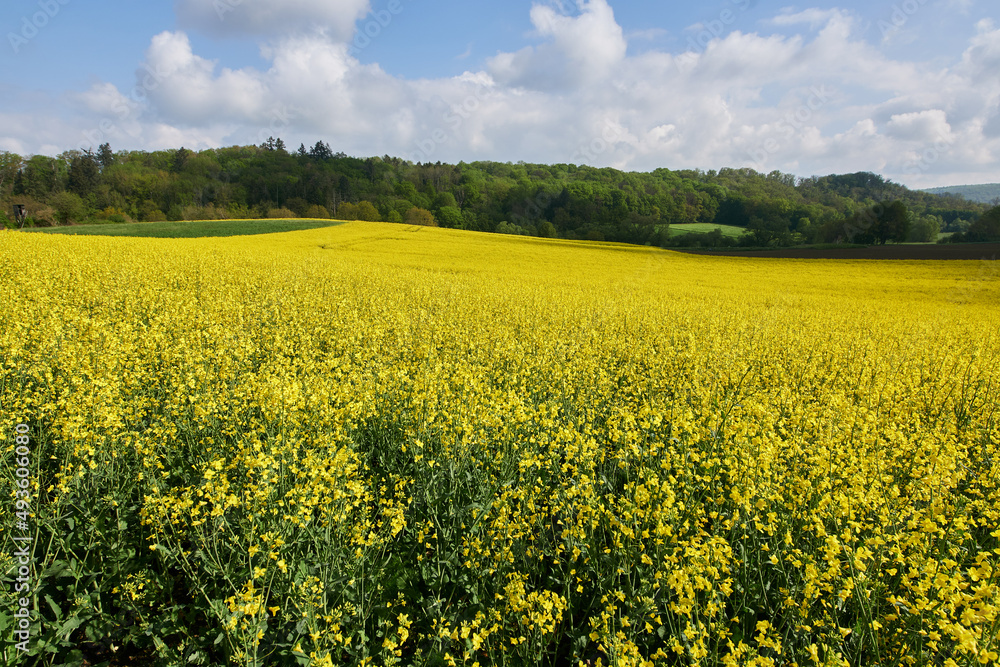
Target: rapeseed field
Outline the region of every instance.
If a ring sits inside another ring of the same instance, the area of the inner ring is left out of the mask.
[[[7,518],[0,522],[4,579],[0,617],[6,663],[196,665],[938,665],[997,665],[1000,598],[1000,284],[991,263],[769,260],[681,255],[657,249],[565,242],[359,222],[328,229],[226,239],[143,239],[0,234],[0,420]],[[28,655],[14,647],[17,571],[17,424],[30,428],[31,637]]]

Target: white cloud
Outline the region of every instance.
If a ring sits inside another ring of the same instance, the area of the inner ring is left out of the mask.
[[[77,100],[80,102],[88,109],[95,112],[109,114],[122,105],[127,103],[127,99],[113,84],[107,83],[100,83],[94,85],[91,89],[76,96]]]
[[[994,110],[988,114],[984,124],[983,131],[984,135],[991,138],[1000,138],[1000,105]]]
[[[971,45],[963,55],[962,65],[963,73],[979,82],[982,86],[987,86],[995,93],[1000,83],[1000,31],[990,19],[983,19],[976,24],[977,34],[971,41]]]
[[[812,29],[828,24],[831,20],[844,18],[843,12],[838,9],[823,10],[816,8],[813,8],[798,12],[785,11],[766,22],[769,24],[779,26],[792,26],[802,24],[809,24]]]
[[[187,125],[204,125],[222,117],[234,122],[251,121],[258,116],[266,95],[266,88],[253,70],[232,70],[227,68],[216,74],[216,64],[194,54],[187,36],[182,33],[165,32],[154,37],[147,53],[147,69],[140,73],[144,79],[148,70],[154,71],[158,79],[157,85],[149,86],[148,95],[160,112],[175,122]]]
[[[731,32],[711,41],[702,51],[676,54],[653,49],[629,57],[628,43],[607,0],[577,0],[573,13],[538,4],[530,12],[539,44],[493,57],[483,69],[455,77],[409,80],[389,75],[377,65],[364,65],[351,54],[344,33],[284,29],[266,40],[261,52],[268,66],[229,69],[196,54],[184,32],[166,32],[154,37],[130,92],[103,82],[71,99],[77,117],[60,123],[21,115],[0,117],[0,146],[22,146],[13,137],[36,136],[40,143],[76,147],[85,129],[95,145],[107,139],[115,147],[204,147],[262,142],[268,136],[281,136],[290,146],[326,139],[335,149],[358,155],[394,154],[416,161],[498,160],[585,163],[635,169],[741,166],[808,174],[873,170],[910,184],[931,185],[980,171],[988,181],[1000,155],[1000,33],[990,21],[979,22],[964,51],[949,66],[891,59],[863,38],[852,16],[840,9],[787,12],[770,21],[780,34]],[[237,9],[264,10],[245,0]]]
[[[615,21],[613,11],[606,0],[576,0],[580,16],[568,16],[549,6],[535,4],[531,11],[531,20],[538,34],[549,41],[538,47],[527,47],[515,53],[502,53],[490,60],[488,69],[497,80],[505,84],[539,90],[563,89],[584,86],[606,78],[626,57],[627,44],[622,29]]]
[[[216,34],[277,36],[297,32],[311,32],[318,30],[337,40],[346,41],[353,35],[355,23],[370,11],[369,0],[284,0],[277,2],[270,0],[175,0],[175,11],[182,26]]]
[[[942,140],[952,143],[954,138],[945,112],[938,109],[893,115],[885,127],[887,135],[894,138],[909,141],[921,142],[927,144]]]

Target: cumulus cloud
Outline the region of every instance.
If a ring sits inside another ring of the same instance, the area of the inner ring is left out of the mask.
[[[1000,138],[1000,105],[997,108],[987,115],[983,130],[985,136],[992,138]]]
[[[370,11],[369,0],[284,0],[280,3],[267,0],[175,0],[175,11],[182,26],[216,34],[240,36],[245,35],[277,36],[291,33],[321,31],[340,41],[347,41],[353,34],[355,23]]]
[[[937,109],[893,115],[885,127],[887,136],[899,139],[930,144],[938,140],[953,141],[952,132],[945,112]]]
[[[975,79],[985,86],[989,86],[995,93],[1000,82],[1000,31],[990,19],[983,19],[976,24],[977,34],[972,40],[970,47],[963,55],[962,68],[967,76]]]
[[[89,135],[152,148],[184,146],[195,148],[262,141],[270,135],[283,137],[291,146],[323,139],[339,150],[358,155],[393,154],[416,161],[498,160],[585,163],[631,169],[749,166],[762,171],[780,170],[806,175],[868,169],[913,185],[930,185],[976,168],[987,172],[1000,156],[1000,33],[990,21],[978,22],[963,54],[949,65],[894,60],[866,41],[853,16],[842,10],[812,10],[781,14],[766,25],[781,27],[781,33],[734,31],[714,39],[699,51],[677,54],[654,49],[628,56],[628,42],[607,0],[577,0],[571,11],[548,4],[535,4],[530,14],[538,44],[494,56],[482,70],[446,78],[406,79],[389,75],[377,65],[362,64],[350,51],[346,32],[320,20],[326,10],[355,19],[366,3],[294,3],[292,14],[322,23],[329,29],[306,31],[289,24],[263,42],[264,68],[226,68],[195,53],[185,32],[165,32],[152,39],[132,92],[102,82],[74,99],[81,113],[90,114],[89,128],[111,119],[109,130]],[[251,10],[244,21],[267,12],[263,4],[244,0],[236,10]],[[29,119],[7,119],[11,127],[31,126]],[[0,146],[13,144],[0,130]]]
[[[78,101],[91,111],[98,113],[108,114],[113,113],[124,105],[128,104],[128,98],[120,92],[117,87],[109,83],[99,83],[94,85],[87,91],[75,96]]]
[[[175,122],[186,125],[203,125],[221,117],[234,122],[243,122],[254,119],[258,115],[266,95],[266,88],[253,70],[234,70],[226,68],[216,74],[216,64],[194,54],[187,36],[183,33],[165,32],[154,37],[147,53],[147,67],[139,73],[145,78],[149,71],[155,73],[157,84],[149,87],[148,95],[160,112]]]
[[[539,90],[574,88],[591,84],[606,77],[626,58],[627,43],[622,28],[615,22],[613,11],[605,0],[577,0],[578,16],[569,16],[548,5],[534,5],[531,11],[531,21],[538,34],[548,41],[540,47],[527,47],[515,53],[502,53],[490,60],[488,69],[497,80],[505,84]]]

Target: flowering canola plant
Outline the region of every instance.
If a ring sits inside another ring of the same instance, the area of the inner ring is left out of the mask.
[[[128,647],[156,664],[313,665],[365,664],[532,665],[997,665],[1000,549],[1000,285],[973,262],[872,262],[701,257],[650,249],[357,222],[329,229],[226,239],[144,239],[0,234],[0,433],[29,423],[37,463],[32,477],[37,658]],[[5,448],[2,484],[14,504],[13,437]],[[14,570],[12,530],[0,521],[5,573]],[[0,603],[14,608],[10,573]]]

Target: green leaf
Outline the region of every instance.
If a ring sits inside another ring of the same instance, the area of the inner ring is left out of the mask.
[[[52,563],[40,576],[42,579],[50,577],[72,576],[72,575],[66,562],[60,560]]]
[[[207,658],[206,654],[199,650],[195,650],[197,651],[192,652],[187,659],[187,662],[193,664],[202,665],[207,663]]]
[[[84,621],[78,616],[73,616],[64,623],[62,625],[58,631],[59,635],[69,639],[70,634],[79,627]]]
[[[56,620],[60,619],[63,614],[62,609],[55,602],[50,595],[45,595],[44,598],[52,610],[55,616]]]

